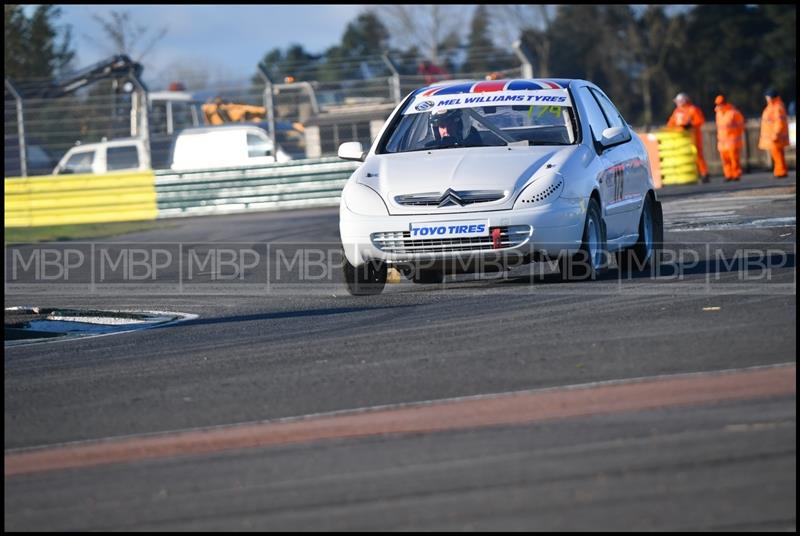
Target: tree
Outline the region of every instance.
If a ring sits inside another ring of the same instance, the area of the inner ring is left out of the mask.
[[[763,35],[762,47],[769,61],[769,77],[775,87],[785,98],[796,95],[796,38],[795,34],[796,24],[796,7],[792,5],[764,5],[760,7],[763,11],[766,18],[773,27]],[[794,98],[787,98],[787,103]]]
[[[389,32],[385,26],[374,12],[367,11],[359,15],[355,21],[348,23],[341,40],[341,47],[347,56],[354,57],[367,56],[381,53],[385,51],[390,37]]]
[[[28,17],[21,5],[5,5],[5,38],[4,61],[5,76],[11,78],[24,93],[26,88],[46,85],[71,68],[74,52],[71,47],[71,33],[69,27],[63,30],[56,26],[56,21],[61,14],[60,8],[50,5],[38,5]],[[74,98],[70,96],[57,102],[41,101],[27,107],[25,114],[27,140],[34,139],[58,157],[74,140],[68,133],[77,123],[74,118]],[[6,121],[6,143],[16,144],[16,121]]]
[[[329,48],[325,53],[319,67],[318,73],[320,81],[333,81],[357,78],[361,78],[364,69],[369,73],[368,60],[373,59],[388,49],[389,32],[374,12],[367,11],[360,14],[355,21],[348,23],[339,44]]]
[[[626,50],[636,64],[641,91],[643,110],[643,120],[646,125],[654,124],[653,107],[653,88],[654,82],[659,82],[661,87],[673,87],[668,73],[666,69],[666,61],[669,54],[680,50],[684,36],[681,27],[682,18],[677,16],[670,18],[666,15],[663,8],[659,6],[648,6],[639,18],[630,16],[626,22],[626,35],[628,46]]]
[[[378,17],[373,12],[365,11],[347,25],[343,33],[340,43],[329,48],[321,55],[314,55],[305,50],[302,45],[293,44],[284,50],[274,48],[265,54],[262,61],[266,64],[271,75],[278,81],[290,76],[297,80],[337,81],[347,79],[360,78],[362,74],[362,65],[369,59],[374,59],[388,47],[389,32]],[[263,87],[263,82],[258,74],[253,76],[252,81],[258,87]]]
[[[441,53],[443,43],[448,42],[451,46],[454,40],[460,40],[460,30],[462,23],[461,8],[457,6],[429,5],[381,5],[380,10],[381,17],[394,40],[402,46],[411,47],[418,47],[427,58],[435,64],[440,64],[443,59]]]
[[[302,45],[294,43],[289,45],[284,52],[280,48],[276,47],[266,53],[262,59],[262,63],[266,65],[268,71],[275,81],[281,81],[286,77],[290,76],[297,80],[313,80],[316,76],[316,63],[320,57],[307,52]],[[254,75],[253,79],[253,83],[263,88],[263,82],[259,75]]]
[[[467,58],[462,69],[467,72],[489,72],[495,68],[493,60],[494,45],[489,35],[489,23],[487,10],[485,5],[478,5],[474,12],[470,27],[470,33],[468,38],[467,53]]]
[[[58,40],[59,29],[55,25],[55,21],[61,14],[60,8],[52,5],[38,5],[30,18],[26,17],[22,5],[4,5],[5,21],[5,37],[4,64],[5,76],[19,80],[38,78],[54,78],[69,68],[75,54],[71,47],[71,29],[67,27],[61,40]]]
[[[534,75],[541,77],[550,77],[550,60],[552,40],[556,36],[551,30],[557,9],[553,6],[547,5],[503,5],[499,6],[493,12],[494,23],[504,29],[510,45],[519,36],[524,43],[529,47],[536,56],[537,63],[534,67]]]
[[[166,26],[156,30],[155,36],[147,37],[150,29],[145,25],[138,25],[133,22],[130,12],[112,10],[107,18],[94,14],[93,18],[101,27],[109,43],[105,45],[99,45],[111,54],[122,54],[127,55],[136,61],[141,61],[145,55],[151,51],[158,41],[164,38],[168,31]],[[84,37],[95,44],[99,44],[93,37],[84,34]]]
[[[671,66],[682,91],[686,91],[697,105],[702,107],[707,117],[713,117],[713,101],[716,94],[723,93],[746,115],[759,115],[764,104],[763,91],[774,83],[771,74],[773,63],[764,37],[775,27],[775,23],[767,18],[762,7],[750,5],[699,5],[688,14],[684,31],[690,36],[686,46]],[[794,33],[784,37],[795,41]]]

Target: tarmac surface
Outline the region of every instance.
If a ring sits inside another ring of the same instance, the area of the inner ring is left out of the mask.
[[[796,530],[796,178],[779,180],[767,174],[747,174],[740,183],[667,187],[659,191],[665,218],[665,256],[660,273],[623,276],[614,267],[598,281],[563,283],[540,262],[499,276],[459,276],[440,285],[389,284],[380,296],[349,297],[333,267],[338,243],[338,210],[328,209],[165,220],[163,229],[86,242],[6,246],[5,306],[171,311],[197,315],[196,319],[154,329],[93,338],[15,346],[5,350],[5,529],[19,530]],[[246,425],[261,427],[287,422],[309,425],[384,411],[389,425],[395,410],[420,406],[437,415],[466,398],[478,404],[462,418],[431,427],[359,429],[351,436],[333,430],[284,443],[244,441],[235,434]],[[638,393],[627,406],[602,406],[596,398],[578,399],[578,393],[599,393],[607,383],[669,385],[688,375],[703,384],[662,399]],[[484,403],[506,395],[530,412],[547,392],[566,397],[559,405],[576,411],[505,421]],[[19,457],[44,452],[60,459],[76,447],[97,449],[98,457],[81,466],[12,472]],[[105,450],[150,438],[173,442],[177,449],[101,463]],[[769,370],[783,378],[772,390],[752,391],[751,377]],[[742,386],[715,390],[719,375],[741,378]]]

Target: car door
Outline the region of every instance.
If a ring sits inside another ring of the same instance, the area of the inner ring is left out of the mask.
[[[621,177],[621,183],[619,187],[618,198],[610,209],[620,215],[620,223],[623,228],[621,235],[638,235],[638,227],[641,205],[648,186],[647,165],[646,161],[639,152],[638,147],[633,141],[633,134],[631,133],[627,142],[618,146],[624,149],[625,158],[620,169]],[[630,132],[630,128],[607,96],[600,91],[593,88],[591,89],[611,127],[622,127]]]
[[[63,164],[60,163],[55,170],[55,174],[89,174],[94,173],[95,159],[95,148],[73,151],[72,154],[65,158]]]
[[[604,149],[600,144],[602,133],[610,125],[597,100],[589,87],[580,87],[578,92],[588,116],[590,131],[588,135],[592,136],[597,157],[600,162],[600,169],[598,180],[601,192],[603,218],[606,224],[606,232],[608,241],[616,239],[623,235],[626,230],[626,219],[618,204],[622,198],[624,176],[623,172],[625,163],[629,155],[624,144],[618,145]]]

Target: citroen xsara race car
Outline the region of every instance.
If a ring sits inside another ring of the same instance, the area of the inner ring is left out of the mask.
[[[445,274],[504,270],[533,261],[553,262],[564,279],[592,279],[609,265],[608,253],[614,253],[620,270],[642,270],[651,263],[663,234],[661,214],[644,145],[605,94],[595,84],[582,80],[522,80],[446,82],[414,91],[396,107],[367,153],[358,142],[343,143],[338,157],[363,162],[344,186],[340,207],[340,233],[345,256],[344,275],[351,294],[374,294],[382,291],[390,265],[418,283],[441,283]]]

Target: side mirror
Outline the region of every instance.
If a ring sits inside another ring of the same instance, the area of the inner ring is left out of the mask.
[[[600,142],[603,147],[606,148],[631,140],[628,130],[622,127],[611,127],[604,130],[602,133]]]
[[[363,147],[360,142],[347,142],[342,144],[341,144],[338,150],[338,157],[345,160],[365,161],[365,156]]]

